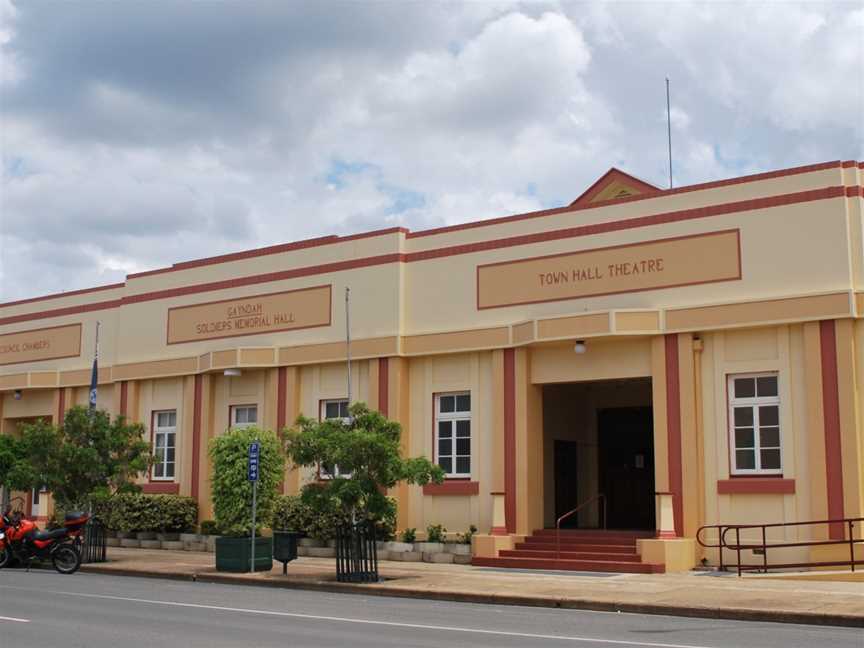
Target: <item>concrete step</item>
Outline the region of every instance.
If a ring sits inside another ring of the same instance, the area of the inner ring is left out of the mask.
[[[584,571],[626,573],[665,573],[665,567],[661,564],[619,561],[577,560],[508,557],[488,558],[474,557],[471,565],[503,568]]]
[[[570,560],[606,561],[621,562],[641,562],[640,556],[636,554],[617,554],[586,552],[580,552],[560,551],[560,558]],[[503,550],[499,551],[499,557],[510,557],[541,558],[552,559],[556,558],[556,554],[555,550],[533,550],[517,549],[515,550]]]

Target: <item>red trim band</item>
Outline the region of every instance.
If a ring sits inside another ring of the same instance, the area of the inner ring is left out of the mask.
[[[378,358],[378,411],[385,417],[389,417],[389,358]]]
[[[449,480],[439,484],[425,484],[423,487],[423,496],[471,496],[479,494],[479,482],[463,480]]]
[[[57,425],[62,425],[64,421],[65,411],[65,405],[66,389],[62,386],[59,390],[58,400]]]
[[[841,435],[839,403],[838,368],[836,349],[836,337],[835,322],[831,320],[820,321],[820,340],[825,444],[827,487],[828,519],[844,519],[844,488],[842,470]],[[832,539],[844,539],[843,525],[838,523],[830,525],[829,534]]]
[[[120,397],[119,414],[123,417],[127,417],[128,409],[128,381],[123,380],[120,384]]]
[[[504,349],[504,470],[505,492],[505,518],[506,528],[509,533],[515,533],[517,509],[516,496],[517,479],[516,474],[516,437],[515,388],[515,349]]]
[[[141,485],[142,491],[145,494],[179,494],[179,484],[174,482],[152,482],[150,483]]]
[[[277,414],[276,423],[277,433],[286,427],[287,421],[287,367],[279,367],[277,373]]]
[[[124,296],[119,299],[21,314],[0,318],[0,325],[120,307],[127,303],[137,303],[244,286],[399,262],[406,263],[542,242],[565,239],[716,216],[846,196],[850,188],[842,186],[833,186],[819,189],[657,214],[646,216],[483,241],[409,253],[392,253],[326,264],[309,266],[231,279]],[[569,206],[525,216],[506,218],[510,220],[552,213],[561,213],[575,211]],[[489,225],[490,221],[465,225]]]
[[[192,434],[192,456],[191,485],[191,496],[197,499],[199,494],[201,433],[202,421],[203,375],[197,374],[194,379],[193,425]]]
[[[758,181],[840,167],[840,161],[828,162],[762,173],[663,190],[657,193],[649,195],[645,194],[626,197],[617,200],[615,204],[620,204],[690,192]],[[513,215],[442,227],[416,232],[409,232],[405,238],[410,238],[441,234],[460,230],[499,224],[552,215],[569,211],[600,208],[608,206],[609,202],[601,202],[576,207],[570,206],[556,208],[521,214]]]
[[[795,479],[789,479],[768,477],[760,478],[745,478],[739,477],[717,481],[717,494],[795,494]]]
[[[672,494],[675,531],[678,536],[683,536],[683,485],[682,464],[680,386],[678,338],[677,334],[666,334],[665,339],[666,397],[667,411],[668,468],[669,488]]]

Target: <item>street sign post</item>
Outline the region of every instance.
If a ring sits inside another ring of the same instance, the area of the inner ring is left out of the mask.
[[[248,454],[248,479],[252,484],[252,518],[251,541],[251,549],[250,553],[251,557],[251,573],[255,572],[255,542],[256,530],[257,486],[259,475],[260,442],[256,441],[250,444]]]

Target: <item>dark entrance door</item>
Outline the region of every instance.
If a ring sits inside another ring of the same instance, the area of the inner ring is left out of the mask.
[[[605,408],[598,411],[598,432],[601,492],[606,495],[607,527],[611,529],[655,529],[654,467],[653,444],[653,416],[651,407]]]
[[[555,519],[574,509],[579,504],[578,495],[578,475],[577,471],[578,443],[574,441],[554,440],[555,506]],[[577,528],[578,513],[562,522],[562,528]]]

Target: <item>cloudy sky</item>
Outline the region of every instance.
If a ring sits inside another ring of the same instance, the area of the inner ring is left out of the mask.
[[[344,234],[399,224],[414,229],[558,206],[569,202],[612,165],[663,186],[667,182],[664,76],[672,78],[675,181],[679,185],[834,159],[864,159],[864,6],[861,2],[815,3],[612,2],[605,4],[521,2],[55,2],[0,0],[0,301],[124,280],[125,274],[193,258],[328,234]]]

